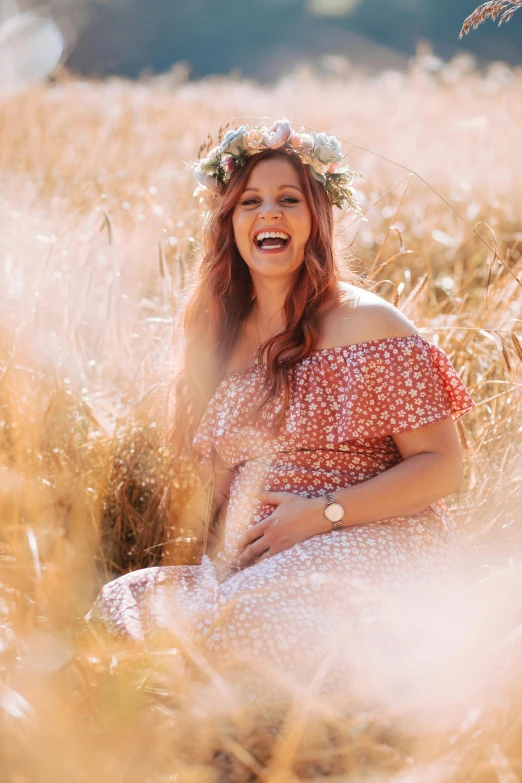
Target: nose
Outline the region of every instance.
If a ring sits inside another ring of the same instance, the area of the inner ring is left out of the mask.
[[[275,217],[279,218],[281,216],[282,212],[280,205],[275,201],[271,201],[267,200],[261,205],[258,213],[260,217],[268,218]]]

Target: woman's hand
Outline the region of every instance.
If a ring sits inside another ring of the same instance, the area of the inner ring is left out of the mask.
[[[325,502],[323,497],[309,498],[291,492],[269,491],[260,492],[258,497],[261,502],[275,505],[276,509],[268,516],[260,522],[250,527],[241,537],[238,543],[239,555],[238,564],[241,568],[247,565],[254,559],[269,549],[272,555],[288,549],[294,545],[320,533],[331,531],[331,524],[323,514]]]

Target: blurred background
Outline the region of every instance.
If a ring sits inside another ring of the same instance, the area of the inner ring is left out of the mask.
[[[0,777],[3,783],[253,783],[292,783],[299,780],[387,783],[516,783],[522,779],[522,607],[522,156],[522,12],[499,29],[490,19],[459,42],[461,23],[475,9],[475,0],[72,0],[0,0]],[[197,564],[202,558],[207,490],[191,463],[170,453],[163,440],[166,392],[179,361],[179,321],[190,273],[198,263],[204,222],[189,165],[208,136],[261,116],[282,118],[341,137],[347,162],[367,177],[357,187],[364,220],[334,209],[338,245],[377,292],[411,319],[426,337],[446,351],[477,405],[457,424],[467,467],[463,491],[447,499],[463,537],[462,580],[451,587],[451,612],[442,592],[429,606],[397,606],[387,620],[407,618],[406,640],[392,648],[376,623],[376,647],[408,700],[380,689],[373,709],[339,718],[317,700],[315,713],[300,690],[280,732],[255,715],[233,680],[205,667],[204,650],[186,650],[173,638],[164,654],[134,649],[88,632],[83,619],[103,582],[132,570],[155,565]],[[186,675],[194,663],[202,675],[198,685]]]
[[[60,36],[64,43],[63,59],[69,68],[84,76],[106,76],[116,74],[135,78],[141,75],[168,71],[176,63],[184,62],[191,79],[196,79],[213,74],[234,74],[262,81],[275,80],[303,63],[322,63],[335,68],[333,57],[347,58],[353,65],[376,71],[386,68],[404,69],[421,42],[429,43],[435,56],[448,60],[457,52],[468,51],[481,63],[501,60],[513,65],[520,63],[522,50],[522,16],[516,17],[499,33],[492,21],[483,25],[462,43],[457,37],[463,21],[475,8],[475,0],[261,0],[247,4],[241,0],[97,0],[52,0],[38,3],[32,0],[1,0],[0,19],[11,20],[0,33],[4,45],[16,35],[20,44],[31,36],[33,57],[37,57],[36,26],[39,20],[38,42],[48,41],[48,47],[57,50]],[[19,18],[29,11],[37,16]],[[58,29],[52,32],[50,19]]]
[[[259,0],[250,4],[239,0],[150,0],[116,0],[92,7],[89,21],[69,62],[70,66],[85,74],[104,75],[114,73],[136,76],[144,69],[160,72],[168,69],[175,61],[186,61],[194,78],[233,70],[246,77],[264,80],[277,79],[298,63],[318,61],[326,55],[342,55],[359,65],[375,71],[387,67],[404,67],[421,40],[430,42],[436,55],[446,59],[465,48],[483,61],[504,60],[512,64],[520,63],[522,50],[522,19],[514,19],[500,37],[492,24],[483,27],[463,45],[457,38],[463,19],[476,8],[473,0]]]

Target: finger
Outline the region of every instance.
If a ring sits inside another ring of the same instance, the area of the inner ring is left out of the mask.
[[[252,543],[263,534],[266,527],[266,520],[262,520],[262,521],[251,526],[245,531],[238,540],[237,545],[239,548],[243,548]]]
[[[263,536],[260,539],[249,545],[239,558],[238,563],[241,568],[246,565],[258,556],[268,549],[268,545]]]
[[[259,500],[264,503],[273,504],[278,505],[294,497],[294,494],[289,492],[283,491],[261,491],[258,495]]]

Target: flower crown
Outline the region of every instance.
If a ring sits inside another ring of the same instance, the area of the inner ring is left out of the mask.
[[[309,165],[313,175],[324,187],[332,204],[342,209],[345,203],[354,211],[361,215],[360,209],[354,199],[354,192],[350,186],[355,179],[365,179],[362,175],[346,165],[341,167],[343,156],[339,140],[334,136],[329,136],[325,133],[306,133],[303,127],[297,132],[293,130],[289,121],[285,118],[275,121],[269,128],[261,122],[251,128],[247,125],[227,131],[222,141],[207,153],[207,157],[192,165],[198,185],[193,194],[199,201],[204,210],[209,211],[216,207],[217,200],[236,169],[243,165],[249,157],[267,150],[280,149],[291,154],[296,154],[304,163]]]

